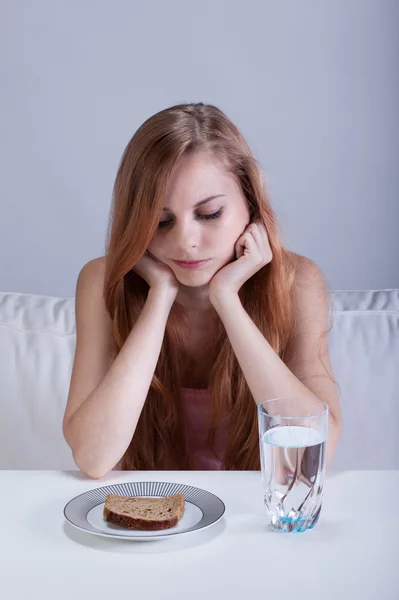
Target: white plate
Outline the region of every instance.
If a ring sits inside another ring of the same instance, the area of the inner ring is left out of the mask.
[[[100,487],[86,492],[70,500],[64,508],[64,516],[69,523],[81,530],[99,536],[136,541],[152,541],[192,532],[211,526],[221,519],[225,511],[225,505],[219,497],[205,490],[187,485],[167,482],[129,482]],[[185,507],[184,512],[177,525],[167,530],[149,531],[129,530],[107,522],[103,516],[103,512],[106,496],[110,494],[116,494],[134,497],[161,497],[179,493],[185,496]]]

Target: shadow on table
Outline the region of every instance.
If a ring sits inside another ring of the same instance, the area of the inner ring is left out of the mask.
[[[292,539],[300,540],[301,545],[304,543],[312,543],[317,542],[328,543],[337,538],[344,539],[353,535],[353,523],[350,519],[336,521],[324,520],[321,513],[320,519],[314,528],[301,533],[292,533],[288,534],[274,531],[266,514],[236,516],[228,521],[228,533],[235,535],[255,535],[263,534],[270,540],[270,535],[273,539],[281,538],[285,540]]]
[[[97,550],[115,553],[130,554],[156,554],[169,553],[175,551],[179,551],[209,543],[211,541],[221,535],[226,527],[223,517],[221,520],[214,525],[202,531],[201,530],[177,536],[172,539],[168,538],[146,542],[126,540],[123,539],[117,540],[110,539],[86,533],[77,529],[65,521],[63,525],[63,532],[72,541],[92,549]]]

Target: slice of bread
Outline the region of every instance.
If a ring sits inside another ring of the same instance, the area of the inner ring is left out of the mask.
[[[106,498],[103,515],[107,521],[127,529],[148,530],[152,531],[167,529],[176,526],[184,511],[185,499],[183,494],[176,494],[159,498],[135,497],[122,496],[117,494],[109,494]]]

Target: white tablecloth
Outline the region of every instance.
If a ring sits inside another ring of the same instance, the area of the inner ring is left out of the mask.
[[[263,505],[260,472],[178,471],[115,471],[102,480],[90,480],[80,472],[40,471],[4,471],[0,472],[1,541],[0,596],[5,600],[115,599],[120,598],[178,600],[288,599],[292,600],[399,599],[399,566],[397,548],[399,525],[397,505],[399,494],[399,471],[359,471],[331,472],[327,474],[322,512],[319,521],[313,530],[298,534],[280,534],[270,529]],[[62,509],[71,498],[89,489],[109,484],[129,481],[169,481],[201,487],[219,496],[226,505],[225,515],[218,523],[202,531],[153,542],[135,542],[114,540],[91,535],[78,530],[65,521]]]

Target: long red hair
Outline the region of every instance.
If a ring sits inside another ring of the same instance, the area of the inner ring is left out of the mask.
[[[143,255],[157,229],[160,220],[167,180],[175,163],[183,154],[205,150],[221,160],[240,185],[247,201],[252,219],[260,219],[266,228],[273,256],[272,261],[249,279],[242,287],[239,293],[243,306],[259,329],[282,360],[295,328],[295,311],[293,305],[293,288],[295,268],[292,256],[283,246],[277,222],[266,191],[261,168],[238,129],[221,110],[214,106],[200,103],[176,105],[158,112],[143,123],[130,140],[123,154],[115,180],[106,247],[106,270],[104,292],[106,306],[113,323],[113,359],[117,356],[142,310],[148,291],[148,285],[132,268]],[[188,322],[183,307],[174,302],[168,319],[163,344],[150,388],[131,442],[123,457],[121,469],[160,470],[187,469],[191,467],[184,440],[180,392],[180,382],[188,360],[186,349]],[[207,367],[209,375],[207,385],[211,395],[213,410],[208,436],[208,445],[213,446],[218,425],[229,422],[229,436],[222,469],[260,470],[260,462],[256,406],[218,314],[214,310],[215,333]]]

